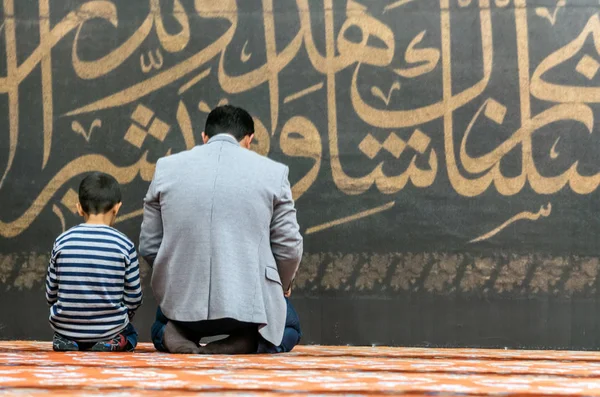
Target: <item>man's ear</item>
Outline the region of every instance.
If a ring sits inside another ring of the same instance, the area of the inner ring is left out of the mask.
[[[206,144],[208,142],[209,138],[205,132],[202,132],[201,137],[204,144]]]
[[[250,149],[251,143],[254,137],[254,134],[250,134],[252,135],[246,135],[244,141],[245,141],[245,145],[244,146],[248,149]]]
[[[78,202],[76,205],[77,212],[79,215],[79,216],[83,217],[85,216],[85,212],[84,212],[82,207],[80,203]]]

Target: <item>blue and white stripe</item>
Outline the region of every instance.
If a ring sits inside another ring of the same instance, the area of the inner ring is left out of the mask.
[[[134,311],[142,304],[142,295],[138,259],[134,244],[124,235],[113,228],[102,225],[82,224],[67,231],[56,239],[50,260],[46,281],[46,298],[50,306],[50,324],[55,331],[64,336],[79,341],[97,341],[110,339],[123,330],[129,323],[128,311]]]

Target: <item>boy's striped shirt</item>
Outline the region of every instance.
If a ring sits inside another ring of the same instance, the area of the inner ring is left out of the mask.
[[[108,340],[115,336],[125,328],[129,322],[128,311],[134,311],[142,304],[142,295],[138,259],[134,244],[124,235],[111,227],[101,225],[81,224],[70,229],[56,239],[50,259],[46,281],[46,298],[50,306],[50,324],[56,332],[66,337],[82,342]]]

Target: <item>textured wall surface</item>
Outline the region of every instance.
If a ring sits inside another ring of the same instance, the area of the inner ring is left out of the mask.
[[[43,288],[49,251],[56,235],[79,222],[75,209],[77,185],[87,172],[98,170],[113,174],[123,186],[124,203],[117,227],[137,242],[142,202],[158,158],[190,148],[198,143],[208,111],[219,104],[230,103],[245,107],[255,118],[257,132],[254,150],[288,165],[307,251],[292,295],[304,325],[306,343],[600,348],[600,323],[597,319],[600,293],[597,205],[600,180],[600,20],[598,0],[177,0],[95,1],[2,0],[0,27],[0,338],[50,338]],[[143,264],[146,300],[135,322],[146,340],[155,306],[149,286],[150,269]]]

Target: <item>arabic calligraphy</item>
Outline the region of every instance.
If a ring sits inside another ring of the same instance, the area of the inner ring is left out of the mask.
[[[92,133],[93,132],[95,128],[99,128],[102,127],[102,121],[98,119],[95,119],[91,124],[88,131],[86,132],[84,128],[81,124],[81,123],[75,120],[72,122],[71,127],[74,132],[83,136],[85,140],[86,140],[89,144]]]
[[[539,211],[535,213],[527,211],[522,212],[512,217],[501,225],[489,232],[483,235],[471,240],[470,243],[487,240],[500,232],[510,225],[520,220],[527,220],[534,221],[538,220],[542,217],[547,217],[551,214],[552,208],[551,202],[546,207],[542,206]]]
[[[94,169],[112,173],[128,189],[139,174],[144,182],[150,181],[157,158],[196,146],[205,116],[216,104],[233,103],[243,105],[253,113],[257,130],[253,150],[298,165],[292,179],[294,199],[301,201],[326,185],[347,198],[446,189],[448,195],[483,202],[491,197],[510,197],[530,194],[547,196],[565,192],[588,196],[599,188],[600,176],[585,153],[568,149],[579,139],[593,141],[600,98],[600,15],[592,7],[571,37],[553,45],[547,54],[531,56],[537,28],[548,32],[571,19],[568,2],[561,0],[553,7],[538,7],[523,0],[513,0],[515,8],[506,0],[435,0],[436,9],[428,13],[428,25],[402,25],[403,11],[421,8],[424,2],[411,0],[389,1],[382,5],[348,0],[318,4],[304,0],[293,0],[291,8],[282,15],[271,0],[255,0],[262,25],[256,35],[248,15],[235,0],[145,1],[136,6],[142,17],[128,20],[124,6],[108,0],[89,0],[60,15],[48,0],[39,0],[39,43],[31,48],[16,26],[15,0],[3,0],[2,38],[5,43],[0,53],[6,60],[5,75],[0,76],[0,96],[6,97],[6,143],[2,148],[0,195],[11,201],[6,185],[22,177],[22,157],[30,157],[40,171],[28,201],[32,205],[8,216],[0,214],[0,236],[12,240],[33,226],[42,214],[54,212],[57,230],[69,225],[69,214],[61,213],[61,201],[73,187],[73,179]],[[467,49],[461,47],[459,25],[466,14],[473,23]],[[508,78],[517,91],[509,95],[497,89],[494,80]],[[88,146],[69,142],[62,132],[67,128],[84,138]],[[345,219],[357,211],[309,221],[311,230],[330,219]],[[40,133],[34,137],[24,119],[40,120]],[[40,110],[31,104],[22,87],[39,96]],[[470,242],[478,242],[496,237],[506,224]],[[138,215],[139,203],[124,217],[121,223]],[[522,213],[506,222],[532,218],[532,213]],[[509,69],[506,55],[512,51],[514,63]],[[122,147],[122,155],[102,148]],[[65,157],[63,147],[73,148]]]
[[[565,6],[566,2],[566,0],[559,0],[556,5],[555,10],[551,13],[548,7],[539,7],[535,10],[537,15],[543,18],[545,18],[553,25],[555,25],[556,21],[557,15],[560,9]]]
[[[155,52],[149,51],[147,55],[148,59],[148,63],[145,60],[144,54],[140,55],[140,62],[141,70],[145,73],[149,73],[152,69],[158,70],[162,68],[164,61],[162,54],[158,48]]]
[[[388,209],[389,209],[395,205],[395,202],[391,202],[384,205],[371,209],[359,212],[359,213],[340,219],[333,221],[328,222],[318,226],[312,227],[306,230],[306,234],[310,234],[314,233],[339,225],[363,218],[367,217],[374,214],[379,213]]]

